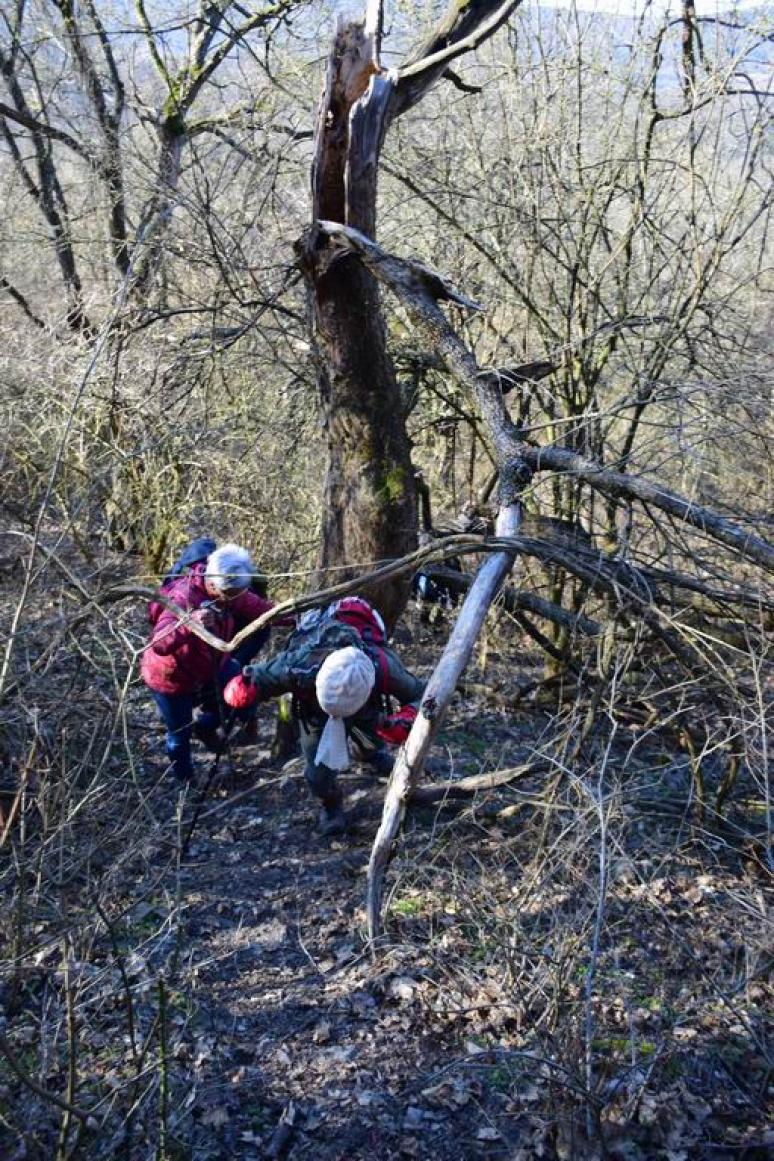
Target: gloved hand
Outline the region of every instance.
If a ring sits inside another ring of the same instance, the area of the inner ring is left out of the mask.
[[[376,727],[375,732],[382,739],[392,745],[401,745],[407,738],[417,714],[417,710],[412,706],[404,706],[394,714],[388,715],[383,719],[380,725]]]
[[[241,673],[228,681],[223,690],[223,699],[228,706],[234,709],[244,709],[254,704],[258,699],[259,689]]]
[[[220,623],[221,615],[218,609],[214,607],[213,602],[207,602],[194,611],[190,614],[190,621],[198,624],[202,627],[210,631],[215,631]]]

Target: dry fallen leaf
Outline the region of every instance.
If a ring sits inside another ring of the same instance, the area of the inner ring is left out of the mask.
[[[389,995],[395,998],[406,1001],[412,999],[417,987],[417,981],[408,976],[399,976],[390,981],[388,989]]]
[[[223,1106],[215,1106],[206,1110],[201,1118],[203,1124],[214,1127],[221,1127],[229,1122],[230,1118],[228,1111]]]
[[[422,1110],[414,1106],[408,1106],[405,1112],[402,1126],[403,1132],[410,1132],[415,1131],[424,1127],[425,1114]]]
[[[323,1020],[318,1023],[314,1029],[312,1034],[312,1038],[315,1043],[325,1043],[330,1039],[331,1029],[331,1024],[327,1021]]]
[[[486,1126],[479,1129],[476,1133],[476,1139],[480,1141],[492,1141],[501,1139],[501,1135],[496,1128],[490,1126]]]

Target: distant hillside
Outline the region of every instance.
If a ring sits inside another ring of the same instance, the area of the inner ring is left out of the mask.
[[[740,9],[731,5],[715,11],[700,5],[697,21],[705,62],[711,67],[736,65],[758,89],[770,91],[774,74],[774,17],[770,6],[757,5]],[[612,45],[612,61],[625,64],[633,42],[644,28],[654,39],[662,27],[664,9],[652,11],[644,16],[639,12],[628,14],[617,10],[615,0],[606,9],[604,0],[586,0],[576,13],[570,5],[540,5],[538,12],[525,7],[520,9],[523,19],[538,21],[542,37],[554,35],[563,40],[569,27],[575,30],[576,19],[584,39],[592,37]],[[676,1],[671,4],[671,31],[663,40],[663,72],[668,75],[673,69],[677,75],[680,66],[682,26]]]

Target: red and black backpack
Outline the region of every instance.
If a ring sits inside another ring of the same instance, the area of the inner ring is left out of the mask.
[[[375,691],[385,698],[388,693],[389,670],[385,653],[386,635],[384,623],[376,611],[361,597],[346,597],[322,610],[312,610],[302,617],[296,630],[291,634],[286,646],[290,671],[299,685],[313,685],[317,672],[325,659],[332,651],[350,646],[360,648],[373,662],[377,677]]]

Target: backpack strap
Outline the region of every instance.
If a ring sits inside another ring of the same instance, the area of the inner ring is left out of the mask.
[[[374,663],[376,668],[378,692],[385,696],[387,695],[389,686],[389,667],[385,650],[374,642],[364,638],[363,642],[366,652]]]

